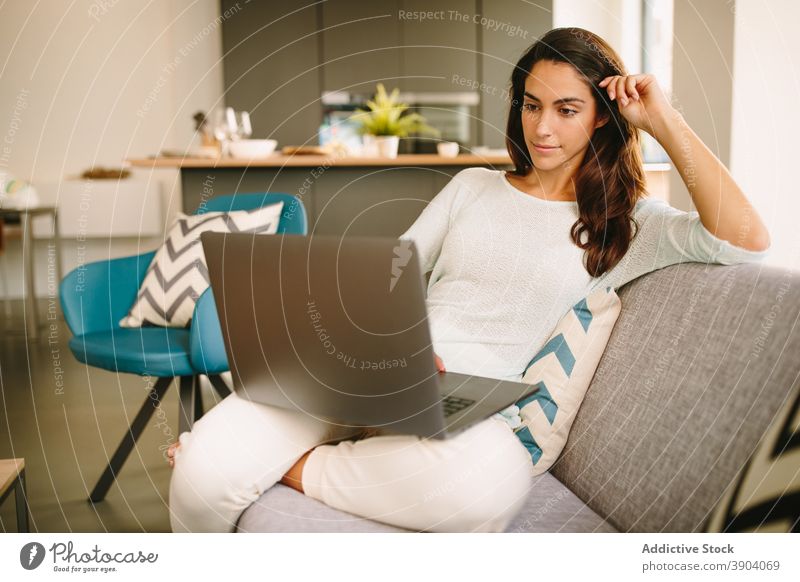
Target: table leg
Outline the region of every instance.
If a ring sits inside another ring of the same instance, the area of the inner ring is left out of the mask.
[[[11,312],[8,288],[8,271],[5,250],[4,246],[5,242],[3,230],[4,226],[4,222],[2,218],[0,218],[0,279],[2,279],[3,306],[4,310],[4,314],[7,322],[11,317]]]
[[[32,218],[30,213],[21,213],[21,218],[23,230],[23,246],[25,277],[24,278],[25,282],[24,315],[28,339],[35,340],[38,336],[38,311],[35,296],[35,285],[33,269],[34,262],[33,259],[34,252],[32,230]]]
[[[58,219],[58,210],[54,208],[52,217],[53,223],[53,240],[55,247],[56,273],[57,279],[56,288],[59,285],[62,279],[62,257]]]
[[[29,533],[29,515],[27,493],[25,481],[25,470],[23,469],[19,474],[15,484],[15,498],[17,522],[17,528],[19,533]]]

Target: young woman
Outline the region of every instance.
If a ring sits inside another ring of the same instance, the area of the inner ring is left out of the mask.
[[[551,30],[524,54],[512,73],[506,144],[516,169],[510,172],[473,168],[459,172],[426,208],[403,237],[415,241],[424,273],[431,271],[427,299],[434,348],[449,371],[517,380],[566,310],[599,286],[618,288],[638,276],[684,260],[728,264],[763,259],[770,244],[767,230],[731,176],[668,102],[652,75],[628,75],[615,52],[601,39],[584,29]],[[431,531],[502,531],[525,501],[531,481],[531,458],[508,424],[495,416],[446,441],[430,441],[411,436],[368,436],[291,411],[255,404],[232,395],[217,405],[180,438],[181,448],[173,449],[174,467],[170,492],[171,521],[174,531],[231,531],[241,513],[266,490],[279,481],[335,508],[400,527]],[[698,212],[686,213],[646,197],[639,147],[638,130],[648,131],[664,148],[686,183]]]

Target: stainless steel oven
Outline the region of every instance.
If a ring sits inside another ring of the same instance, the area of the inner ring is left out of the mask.
[[[440,141],[454,141],[467,148],[476,145],[474,131],[480,97],[478,92],[401,92],[398,99],[409,106],[409,111],[418,113],[424,116],[428,124],[441,132],[439,139],[426,136],[405,138],[400,141],[399,153],[436,153],[436,144]],[[323,116],[320,143],[322,144],[337,134],[351,134],[357,126],[347,120],[359,107],[366,110],[366,101],[374,96],[370,94],[361,94],[336,91],[322,94]]]

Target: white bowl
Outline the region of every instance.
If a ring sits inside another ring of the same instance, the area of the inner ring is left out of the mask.
[[[437,151],[440,156],[450,158],[457,157],[459,153],[459,144],[456,142],[441,142],[437,144]]]
[[[229,144],[229,151],[231,156],[235,158],[250,159],[266,157],[272,154],[275,150],[277,145],[277,141],[273,139],[250,139],[246,140],[231,141]]]

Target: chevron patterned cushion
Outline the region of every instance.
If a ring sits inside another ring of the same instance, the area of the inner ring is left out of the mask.
[[[187,327],[191,321],[196,301],[209,285],[208,273],[200,240],[201,233],[209,231],[218,232],[241,232],[263,234],[276,234],[283,206],[283,201],[254,210],[226,212],[211,212],[189,216],[180,214],[171,228],[165,241],[154,257],[145,275],[136,300],[128,315],[119,322],[122,327],[140,327],[147,324],[169,327]]]
[[[710,532],[786,532],[800,533],[800,388],[796,388],[783,407],[740,473],[722,497],[706,522],[705,531]]]
[[[514,431],[531,454],[535,474],[546,472],[559,456],[566,443],[572,423],[581,404],[607,344],[621,309],[621,303],[615,291],[609,287],[594,291],[579,302],[560,320],[550,338],[527,366],[522,378],[523,382],[534,384],[540,388],[537,392],[517,403],[522,424]]]

